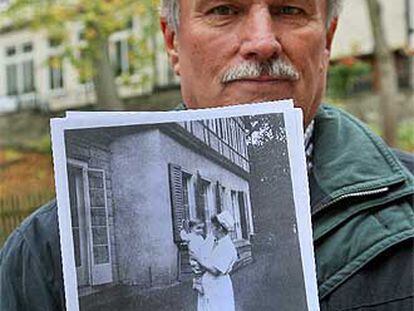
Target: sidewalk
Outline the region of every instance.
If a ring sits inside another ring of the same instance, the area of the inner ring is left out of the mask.
[[[196,293],[192,288],[191,280],[167,288],[147,290],[148,291],[139,290],[133,286],[116,286],[96,294],[81,299],[81,311],[111,311],[115,310],[126,311],[159,311],[163,310],[170,311],[197,311],[197,297]],[[232,278],[236,303],[236,311],[246,311],[287,310],[285,306],[281,305],[282,301],[281,293],[276,290],[279,286],[283,286],[283,276],[284,272],[278,271],[269,258],[269,254],[259,254],[255,256],[255,261],[232,274]],[[294,288],[293,291],[301,292],[301,288]],[[300,301],[302,295],[298,294],[296,299]],[[305,310],[303,305],[296,310]],[[273,284],[280,278],[279,284]]]

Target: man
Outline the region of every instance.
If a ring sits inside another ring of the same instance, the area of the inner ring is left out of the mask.
[[[310,133],[309,174],[319,293],[322,310],[413,310],[413,261],[414,214],[413,209],[414,178],[407,168],[413,168],[412,157],[397,152],[399,157],[363,125],[348,115],[331,107],[321,105],[325,84],[331,46],[337,23],[340,0],[164,0],[161,23],[166,45],[174,71],[180,76],[184,103],[189,108],[210,107],[293,97],[296,106],[303,110],[305,125]],[[12,235],[0,256],[0,310],[54,310],[64,306],[55,203],[30,217],[16,233]]]
[[[175,73],[180,76],[183,101],[188,108],[212,107],[293,97],[296,106],[302,108],[305,124],[312,132],[313,152],[310,156],[309,174],[319,292],[322,310],[414,310],[413,249],[414,223],[413,205],[414,177],[401,163],[390,149],[364,126],[344,113],[332,108],[320,106],[325,86],[331,46],[335,31],[341,2],[337,0],[196,0],[190,1],[164,0],[162,28],[168,53]]]

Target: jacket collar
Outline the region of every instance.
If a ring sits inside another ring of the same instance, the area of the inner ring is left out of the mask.
[[[185,110],[187,110],[187,108],[183,102],[180,102],[178,105],[173,108],[174,111]]]
[[[322,105],[315,118],[314,149],[313,158],[313,167],[311,179],[316,185],[311,183],[311,194],[317,187],[320,192],[316,199],[314,194],[312,200],[313,213],[317,213],[327,205],[343,197],[356,196],[360,193],[364,194],[375,193],[397,184],[402,183],[408,179],[412,178],[411,174],[404,168],[393,153],[378,136],[373,133],[362,123],[345,112],[330,106]]]

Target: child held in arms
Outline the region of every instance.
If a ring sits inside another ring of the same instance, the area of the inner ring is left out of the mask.
[[[183,241],[187,243],[190,256],[190,259],[189,259],[192,270],[195,275],[193,279],[193,289],[197,291],[203,296],[204,292],[201,280],[204,272],[198,263],[193,257],[193,254],[197,254],[197,256],[203,256],[203,253],[205,253],[205,248],[207,247],[206,242],[203,236],[204,228],[204,223],[199,219],[194,219],[189,221],[183,220],[183,228],[180,233],[180,236]]]

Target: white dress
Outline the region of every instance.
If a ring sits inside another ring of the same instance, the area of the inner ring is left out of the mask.
[[[198,294],[198,311],[234,311],[235,309],[234,296],[232,282],[229,274],[232,269],[234,264],[237,260],[237,251],[229,235],[226,236],[217,241],[207,256],[208,260],[215,268],[221,272],[219,276],[215,276],[207,271],[203,274],[202,281],[204,291],[204,295]]]

